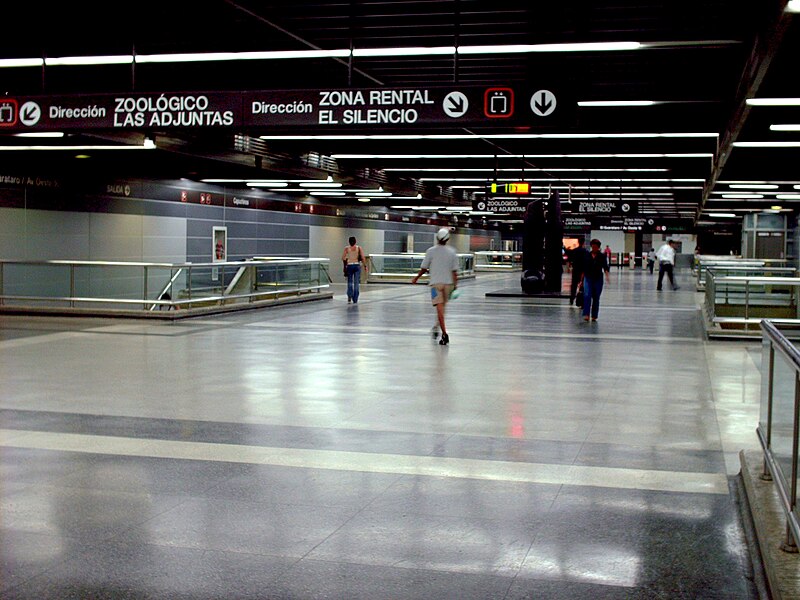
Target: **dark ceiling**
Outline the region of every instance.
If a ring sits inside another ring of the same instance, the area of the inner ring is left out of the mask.
[[[538,186],[553,186],[572,196],[637,201],[641,212],[706,221],[725,220],[710,213],[800,206],[799,198],[777,199],[777,194],[800,195],[800,148],[746,148],[741,142],[799,141],[800,132],[771,132],[770,124],[800,124],[800,107],[748,106],[745,98],[800,98],[796,59],[800,54],[800,15],[785,10],[787,0],[639,0],[536,2],[530,0],[288,1],[141,1],[129,6],[106,2],[55,3],[34,1],[4,6],[5,33],[0,40],[0,59],[108,55],[434,47],[617,42],[640,42],[640,49],[621,51],[536,52],[255,60],[123,65],[0,68],[0,89],[6,96],[195,91],[501,86],[557,85],[573,101],[654,101],[654,105],[615,107],[577,106],[566,124],[545,127],[529,122],[500,125],[490,121],[467,128],[450,126],[335,129],[337,135],[356,134],[360,139],[260,139],[333,133],[320,128],[278,127],[195,132],[150,129],[126,134],[95,130],[68,137],[70,143],[123,143],[151,136],[159,149],[119,158],[119,153],[98,151],[79,167],[113,174],[203,178],[307,177],[327,173],[351,187],[383,187],[400,195],[423,195],[419,203],[469,205],[477,189],[493,178],[528,179]],[[74,152],[5,151],[4,165],[74,171]],[[723,198],[723,192],[739,192],[731,184],[776,184],[758,198]],[[380,139],[363,137],[395,134],[464,135],[462,139]],[[437,155],[441,158],[394,158],[390,155]],[[0,144],[15,145],[20,139],[3,135]],[[548,137],[512,138],[521,134],[544,134]],[[647,138],[640,134],[672,134]]]

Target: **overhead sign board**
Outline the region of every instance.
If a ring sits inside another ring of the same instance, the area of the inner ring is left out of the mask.
[[[0,132],[94,129],[172,129],[242,128],[277,129],[300,127],[328,130],[360,128],[409,129],[415,126],[458,126],[504,122],[532,127],[562,126],[574,120],[576,103],[566,92],[550,91],[554,99],[558,93],[557,104],[549,99],[544,105],[533,95],[540,92],[506,87],[453,85],[448,87],[421,87],[365,89],[296,90],[221,92],[74,95],[66,96],[7,97],[0,100]]]

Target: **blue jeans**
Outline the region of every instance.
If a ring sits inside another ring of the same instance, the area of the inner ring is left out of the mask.
[[[360,264],[350,264],[346,266],[347,284],[347,292],[348,300],[352,300],[354,303],[358,303],[361,266]]]
[[[603,286],[603,278],[595,279],[584,276],[584,303],[582,309],[582,313],[584,317],[589,316],[591,311],[591,318],[597,318],[599,314],[599,304]]]

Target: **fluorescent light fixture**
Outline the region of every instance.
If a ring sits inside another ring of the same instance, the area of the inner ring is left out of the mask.
[[[800,190],[800,185],[794,185],[793,188],[794,189]]]
[[[387,197],[392,196],[392,192],[380,192],[360,191],[355,192],[356,196],[370,196]]]
[[[0,151],[18,151],[22,150],[31,151],[83,151],[100,150],[104,151],[109,150],[147,150],[152,149],[156,146],[151,147],[146,145],[87,145],[29,145],[25,146],[21,145],[12,145],[10,146],[0,146]]]
[[[40,67],[44,65],[44,60],[41,58],[19,58],[15,59],[0,59],[0,68],[25,67]]]
[[[752,106],[800,106],[800,98],[750,98],[746,100],[746,104]]]
[[[342,183],[336,182],[324,182],[299,182],[300,187],[309,188],[340,188],[342,185]]]
[[[786,12],[795,13],[800,13],[800,0],[790,0],[787,5],[785,9]]]
[[[585,52],[608,51],[624,51],[637,50],[643,47],[640,42],[601,42],[597,43],[578,43],[544,44],[488,45],[458,46],[458,54],[466,55],[475,54],[522,53],[551,52]]]
[[[569,133],[512,133],[490,134],[353,134],[264,135],[259,136],[260,139],[269,140],[325,140],[329,141],[340,140],[448,140],[471,139],[616,139],[667,138],[717,138],[720,134],[708,132],[692,132],[690,133],[587,133],[583,134]]]
[[[385,172],[490,172],[510,172],[521,173],[521,168],[499,168],[495,169],[490,167],[484,168],[448,168],[444,167],[436,168],[422,168],[405,167],[401,168],[387,168],[381,169]],[[664,168],[526,168],[525,172],[666,172],[670,169]],[[702,178],[698,181],[705,181]]]
[[[18,133],[13,135],[16,137],[43,138],[59,138],[64,137],[65,134],[62,132],[31,132],[29,133]]]
[[[371,199],[369,198],[358,198],[358,201],[361,202],[367,203],[371,201]]]
[[[133,55],[110,55],[106,56],[84,56],[62,57],[48,57],[44,59],[46,66],[65,66],[88,65],[101,65],[124,64],[131,64],[133,61]]]
[[[722,193],[722,198],[729,199],[761,199],[765,197],[760,194],[726,194]]]
[[[577,103],[579,107],[626,107],[649,106],[655,105],[656,101],[644,100],[618,100],[616,101],[578,101]]]
[[[289,184],[286,182],[260,182],[250,181],[246,182],[246,186],[251,187],[260,187],[279,188],[283,188],[288,187]],[[222,182],[220,181],[216,181],[202,180],[208,182]]]
[[[366,49],[368,48],[353,49],[353,57],[359,57],[396,56],[413,56],[436,55],[452,55],[456,53],[456,48],[451,46],[443,47],[414,47],[378,48]]]
[[[394,205],[389,208],[396,209],[406,209],[424,211],[435,211],[440,210],[445,208],[445,206],[427,206],[405,205]]]
[[[314,50],[234,52],[208,53],[157,54],[147,55],[136,55],[135,60],[139,64],[154,63],[199,62],[226,61],[253,60],[294,59],[319,58],[345,58],[350,56],[350,49],[340,49],[336,50]]]
[[[774,124],[770,126],[770,131],[800,131],[800,124]]]
[[[345,192],[339,191],[327,191],[325,190],[319,191],[313,190],[315,191],[309,191],[310,195],[317,196],[346,196]]]
[[[800,194],[778,194],[777,196],[776,194],[776,199],[787,200],[800,200]]]
[[[750,142],[734,142],[733,147],[756,148],[785,148],[800,147],[800,141],[754,141]]]
[[[146,149],[156,149],[156,146],[155,142],[151,139],[146,137],[143,143],[143,147]]]
[[[777,189],[779,186],[775,184],[729,184],[729,187],[733,189]]]
[[[783,207],[779,205],[774,205],[770,207],[772,211],[773,210],[780,211]]]
[[[486,154],[482,155],[474,154],[332,154],[331,158],[339,160],[354,159],[383,159],[387,160],[394,159],[402,160],[409,159],[492,159],[498,158],[502,159],[567,158],[713,158],[713,153],[649,153],[647,154],[545,154],[503,155]]]

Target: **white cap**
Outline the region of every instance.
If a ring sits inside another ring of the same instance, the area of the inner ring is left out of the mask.
[[[447,228],[442,228],[437,231],[437,232],[436,236],[437,240],[445,242],[449,240],[450,234],[450,230]]]

